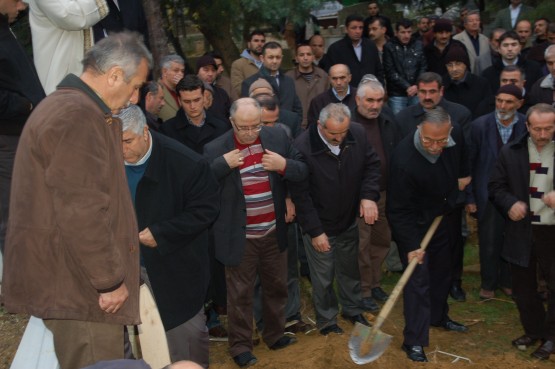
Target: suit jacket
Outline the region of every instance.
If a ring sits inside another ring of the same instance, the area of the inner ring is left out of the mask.
[[[241,86],[241,96],[245,97],[249,96],[249,89],[252,83],[261,78],[265,79],[271,86],[279,100],[279,104],[280,108],[289,110],[299,115],[302,120],[303,114],[302,103],[296,93],[295,85],[293,79],[287,76],[281,71],[278,76],[279,86],[276,82],[276,78],[271,76],[268,70],[263,65],[258,72],[250,77],[244,80]]]
[[[490,46],[488,38],[482,34],[479,34],[478,42],[479,42],[480,55],[477,55],[474,47],[469,35],[466,31],[464,31],[452,37],[457,40],[463,43],[467,50],[470,62],[470,67],[473,74],[479,75],[487,68],[492,64]]]
[[[138,183],[135,200],[135,207],[140,231],[149,228],[157,243],[157,248],[152,248],[141,245],[141,253],[165,329],[169,330],[191,319],[203,306],[210,276],[208,245],[211,241],[210,227],[215,220],[220,206],[218,184],[207,162],[199,155],[176,141],[152,131],[152,151],[144,175]]]
[[[471,124],[471,137],[469,145],[469,152],[472,181],[466,189],[467,196],[466,201],[469,204],[473,203],[477,205],[477,213],[479,220],[483,216],[483,212],[488,200],[488,194],[487,187],[490,176],[497,160],[500,149],[498,145],[500,138],[495,117],[495,112],[484,115],[475,120]],[[526,130],[526,117],[518,112],[517,114],[518,120],[513,129],[512,137],[519,138]]]
[[[520,68],[524,71],[526,77],[525,90],[530,92],[535,82],[543,77],[540,64],[532,60],[526,60],[522,53],[521,53],[516,64]],[[505,66],[501,58],[496,58],[492,65],[482,72],[481,76],[487,79],[490,85],[492,93],[496,93],[500,86],[500,74]]]
[[[323,59],[325,59],[323,63],[327,68],[326,72],[329,72],[329,68],[336,64],[344,64],[349,67],[352,75],[351,84],[357,86],[360,81],[365,74],[374,74],[385,87],[384,71],[380,59],[378,50],[375,44],[372,40],[365,38],[361,38],[362,56],[360,62],[356,55],[350,38],[346,35],[343,39],[337,41],[330,45]]]
[[[237,266],[241,261],[244,252],[246,240],[246,208],[239,168],[231,169],[223,157],[223,155],[235,149],[234,132],[230,130],[205,146],[204,155],[210,162],[213,171],[220,184],[221,208],[219,215],[214,225],[215,253],[216,258],[226,266]],[[264,149],[268,149],[283,156],[287,161],[285,173],[281,175],[276,172],[268,172],[276,218],[276,230],[278,247],[282,251],[287,248],[287,229],[285,221],[285,213],[286,181],[298,182],[304,180],[308,173],[306,165],[302,160],[302,156],[292,145],[284,130],[276,127],[262,127],[259,136]]]
[[[496,28],[502,28],[508,31],[513,29],[511,21],[510,6],[504,8],[497,12],[496,16],[493,22],[488,27],[490,31]],[[522,3],[521,8],[515,23],[515,27],[520,20],[527,19],[532,20],[529,16],[534,9],[530,6],[523,4]]]
[[[160,111],[159,116],[164,122],[170,119],[175,117],[178,110],[180,110],[180,107],[175,100],[166,86],[160,81],[160,86],[161,84],[164,94],[164,98],[165,104]]]

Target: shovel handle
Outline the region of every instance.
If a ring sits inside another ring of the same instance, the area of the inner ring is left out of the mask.
[[[411,276],[418,263],[417,258],[413,258],[410,262],[399,280],[390,295],[377,317],[372,328],[372,332],[378,331],[389,314],[399,297],[405,285]],[[421,242],[420,247],[421,250],[425,250],[443,218],[441,214],[435,218]]]

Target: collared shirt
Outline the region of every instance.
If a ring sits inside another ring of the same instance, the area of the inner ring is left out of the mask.
[[[498,131],[502,140],[503,144],[506,144],[510,138],[512,134],[514,126],[517,123],[518,119],[517,115],[515,114],[511,123],[507,126],[501,123],[501,122],[498,117],[497,110],[495,113],[495,118],[497,125]]]
[[[517,19],[522,7],[522,3],[515,7],[514,9],[510,4],[509,8],[510,10],[511,26],[514,28],[516,24]]]
[[[518,59],[519,61],[518,55],[517,58],[514,60],[512,64],[507,63],[505,60],[506,59],[501,58],[502,62],[504,66],[513,65],[517,65],[518,63]]]
[[[206,121],[206,111],[203,111],[203,118],[202,120],[198,125],[193,123],[187,114],[185,114],[187,120],[190,125],[197,127],[203,127]]]
[[[362,55],[362,39],[356,44],[357,45],[353,44],[354,51],[356,55],[358,60],[361,61]]]
[[[336,88],[332,88],[332,92],[337,99],[337,100],[342,101],[351,93],[350,88],[350,84],[348,87],[347,93],[342,97],[339,96],[335,89]]]
[[[320,130],[320,125],[317,130],[320,137],[324,143],[330,150],[333,154],[337,156],[339,155],[341,150],[340,146],[335,146],[330,144],[323,136]]]

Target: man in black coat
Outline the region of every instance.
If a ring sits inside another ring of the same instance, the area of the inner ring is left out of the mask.
[[[348,15],[345,21],[346,31],[347,33],[344,38],[330,45],[323,59],[323,63],[328,68],[336,64],[344,64],[348,66],[352,74],[352,84],[357,85],[365,74],[374,74],[383,85],[384,83],[384,73],[378,50],[376,46],[370,39],[362,37],[364,26],[363,18],[359,15]],[[327,71],[329,75],[329,69]]]
[[[233,103],[230,111],[233,128],[204,147],[205,156],[210,160],[212,169],[220,183],[221,210],[214,225],[216,258],[224,264],[227,284],[230,353],[238,366],[247,366],[256,363],[257,359],[252,353],[253,298],[255,278],[258,272],[261,282],[264,326],[263,339],[269,348],[275,350],[284,348],[297,341],[294,337],[284,336],[285,316],[285,306],[287,299],[287,261],[286,192],[285,181],[300,182],[307,176],[307,167],[301,160],[301,155],[292,145],[284,131],[276,127],[262,127],[260,105],[253,98],[240,98]]]
[[[467,327],[450,319],[448,315],[449,308],[447,302],[452,276],[451,266],[452,256],[452,223],[458,224],[460,233],[460,222],[459,193],[470,181],[468,164],[466,160],[464,137],[458,124],[452,124],[448,112],[439,106],[425,112],[422,122],[412,134],[404,138],[394,150],[390,165],[386,211],[393,237],[398,246],[402,262],[406,266],[412,258],[417,257],[420,262],[404,289],[404,311],[405,321],[403,349],[407,354],[408,358],[414,361],[427,361],[423,346],[429,346],[429,326],[442,327],[448,331],[465,332]],[[440,215],[444,216],[424,255],[418,246],[434,218]]]
[[[9,24],[15,21],[19,12],[24,10],[26,6],[22,1],[8,0],[0,0],[0,148],[0,207],[0,252],[3,253],[6,228],[8,223],[9,197],[14,158],[20,134],[27,119],[33,109],[45,96],[43,89],[33,64],[9,28]],[[1,281],[1,259],[0,261],[0,283]]]
[[[208,332],[205,325],[204,303],[210,276],[209,266],[208,245],[211,241],[210,227],[215,220],[219,210],[219,200],[218,185],[208,163],[199,155],[175,141],[148,129],[145,118],[139,107],[132,105],[119,114],[123,124],[123,153],[128,183],[135,207],[139,229],[139,239],[141,243],[141,259],[154,294],[166,333],[172,362],[180,360],[192,360],[206,368],[208,367]]]
[[[453,26],[451,21],[447,19],[438,19],[435,23],[432,29],[434,34],[434,40],[424,47],[424,51],[427,61],[428,71],[436,73],[443,76],[447,73],[445,57],[451,48],[459,48],[468,54],[463,43],[452,38],[453,34]]]
[[[540,340],[540,345],[530,356],[542,360],[548,360],[551,354],[555,352],[555,268],[555,250],[552,245],[555,234],[555,185],[553,172],[555,168],[554,156],[555,150],[554,136],[555,132],[555,108],[546,104],[537,104],[529,109],[527,116],[527,125],[528,133],[506,145],[502,148],[488,185],[489,198],[505,218],[505,234],[502,255],[511,265],[511,274],[515,299],[525,334],[511,342],[518,349],[526,349]],[[537,296],[537,268],[538,264],[550,292],[547,298],[547,312],[542,301]]]
[[[204,83],[195,75],[187,75],[177,84],[176,89],[179,96],[181,107],[174,118],[172,118],[161,125],[161,132],[166,135],[180,142],[199,154],[202,154],[204,145],[223,134],[230,129],[229,124],[219,119],[204,109]]]

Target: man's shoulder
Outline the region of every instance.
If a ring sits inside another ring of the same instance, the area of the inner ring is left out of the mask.
[[[189,159],[193,161],[198,161],[202,159],[202,157],[191,149],[178,141],[172,138],[156,132],[150,131],[154,144],[154,145],[158,144],[161,150],[166,156],[175,157],[185,158]]]
[[[204,145],[204,151],[221,152],[227,152],[227,145],[229,142],[233,143],[233,130],[228,130],[213,140]]]

